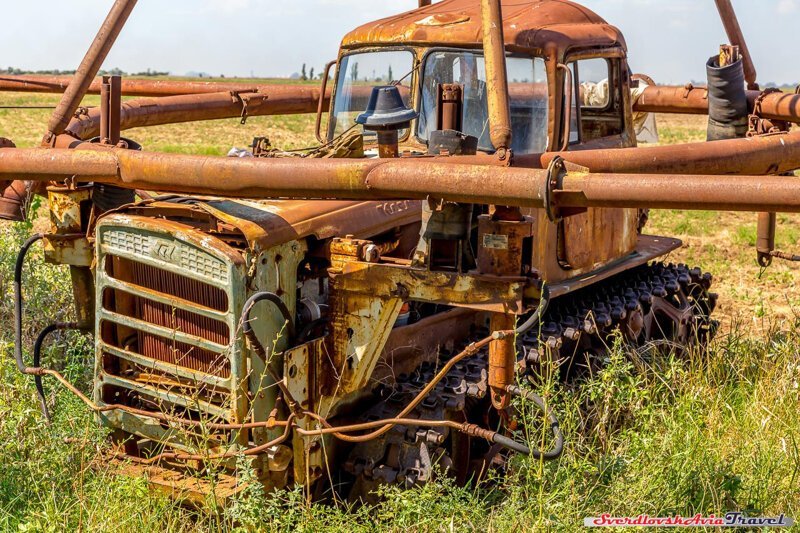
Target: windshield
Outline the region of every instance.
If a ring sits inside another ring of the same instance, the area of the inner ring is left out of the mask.
[[[330,136],[335,137],[354,127],[356,117],[365,111],[373,87],[399,82],[398,87],[406,105],[410,105],[410,94],[411,74],[414,64],[414,55],[409,51],[381,51],[350,54],[342,58],[339,68],[335,99],[333,107],[333,119],[329,127]],[[375,135],[375,132],[365,132],[366,136]],[[400,138],[406,131],[400,130]],[[361,130],[361,126],[356,127]]]
[[[444,83],[457,83],[462,85],[464,97],[462,122],[464,133],[478,137],[480,150],[494,151],[490,140],[485,65],[482,55],[471,52],[440,51],[427,55],[423,73],[421,105],[417,133],[421,140],[427,141],[431,131],[436,129],[437,114],[436,110],[438,85]],[[544,60],[540,58],[507,57],[511,119],[513,132],[512,149],[517,153],[537,153],[546,151],[548,142],[548,92]]]

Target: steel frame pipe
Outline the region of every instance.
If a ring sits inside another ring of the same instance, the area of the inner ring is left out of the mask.
[[[708,90],[704,87],[654,86],[650,86],[645,89],[640,97],[633,106],[634,112],[672,113],[679,114],[708,114]],[[793,94],[781,92],[772,92],[764,95],[761,100],[759,116],[766,119],[800,123],[800,94]],[[747,94],[749,111],[753,112],[755,101],[762,95],[762,91],[750,90]]]
[[[745,39],[732,4],[730,0],[715,0],[716,5],[730,44],[738,46],[743,57],[745,77],[749,89],[759,89],[756,81],[757,73]]]
[[[275,198],[364,200],[437,198],[457,202],[541,208],[545,198],[553,197],[555,207],[637,207],[768,212],[800,212],[800,180],[793,176],[760,176],[659,174],[655,175],[571,172],[552,177],[546,170],[457,163],[456,158],[378,160],[250,159],[138,152],[111,148],[91,150],[31,149],[0,149],[0,175],[23,176],[27,179],[47,181],[76,176],[77,181],[91,181],[135,189],[244,198]]]
[[[54,111],[48,123],[48,130],[42,144],[49,145],[54,137],[64,132],[72,116],[78,108],[92,81],[97,74],[108,53],[116,40],[138,0],[116,0],[104,22],[77,70],[73,81],[67,87],[58,106]]]
[[[120,112],[120,129],[125,130],[133,128],[198,121],[253,116],[280,115],[306,112],[308,103],[315,96],[312,88],[302,92],[284,91],[275,86],[266,93],[257,92],[241,93],[224,92],[131,100],[122,104]],[[77,139],[85,140],[99,135],[101,131],[101,109],[93,108],[85,115],[74,117],[67,128],[65,135],[56,140],[55,147],[67,147]]]
[[[124,78],[121,83],[121,94],[125,96],[148,97],[159,97],[226,92],[254,92],[271,93],[285,97],[292,95],[298,99],[303,98],[307,100],[302,112],[307,113],[316,112],[320,91],[319,87],[313,85],[283,84],[266,84],[239,82],[213,82],[133,79]],[[0,91],[14,92],[63,93],[71,83],[72,78],[67,76],[10,75],[0,75]],[[100,95],[102,88],[102,78],[94,78],[86,90],[86,94]],[[329,103],[331,90],[327,89],[324,102]]]
[[[546,168],[557,155],[571,163],[588,168],[591,172],[651,174],[732,174],[755,175],[777,174],[800,169],[800,132],[747,138],[642,148],[602,149],[515,156],[513,165],[534,168]]]
[[[561,182],[563,191],[555,191],[555,204],[576,207],[642,207],[658,209],[700,210],[764,212],[800,212],[800,179],[793,176],[669,175],[637,175],[570,173]]]

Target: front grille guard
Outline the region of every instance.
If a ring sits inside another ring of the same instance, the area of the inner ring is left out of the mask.
[[[217,422],[244,423],[247,416],[247,366],[238,321],[244,295],[244,267],[230,261],[230,250],[214,250],[214,245],[226,247],[222,242],[194,242],[189,234],[161,231],[141,226],[119,225],[112,223],[100,222],[97,232],[95,379],[94,400],[99,405],[136,400],[139,406],[169,414]],[[200,445],[198,436],[130,413],[112,410],[99,415],[105,425],[183,450],[196,450],[198,446],[213,447],[219,441],[234,439],[245,445],[249,441],[245,430],[233,435],[213,435]],[[223,309],[218,305],[202,305],[186,295],[175,294],[181,287],[152,287],[153,269],[186,278],[191,282],[208,285],[224,292],[227,302]],[[108,263],[122,261],[143,267],[149,277],[112,275]],[[173,316],[183,315],[183,323],[175,317],[171,324],[160,318],[161,324],[145,321],[140,315],[143,306],[150,310],[150,317],[158,316],[152,310],[170,308]],[[225,363],[218,366],[193,364],[185,354],[186,348],[215,356]],[[227,342],[223,343],[218,332],[197,331],[187,332],[189,323],[202,321],[206,324],[218,322],[227,333]],[[131,349],[119,337],[120,331],[134,332],[140,344],[143,336],[149,340],[150,348]],[[115,307],[118,299],[126,297],[139,303],[131,309],[121,311]],[[164,356],[163,346],[177,347],[174,357]],[[158,357],[154,357],[153,346],[163,349]],[[115,365],[126,371],[113,371]]]

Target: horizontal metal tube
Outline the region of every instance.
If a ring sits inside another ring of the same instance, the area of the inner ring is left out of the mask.
[[[557,154],[573,164],[586,167],[592,172],[666,174],[734,174],[757,175],[785,173],[800,168],[800,132],[794,133],[754,137],[750,138],[704,142],[642,148],[603,149],[515,156],[514,165],[535,168],[545,168]]]
[[[289,93],[304,94],[308,91],[315,92],[314,105],[308,112],[316,112],[316,103],[320,89],[315,85],[250,83],[242,82],[153,80],[123,78],[121,89],[123,96],[156,97],[223,92],[244,92],[258,90],[265,92],[278,90]],[[72,82],[72,76],[12,75],[0,75],[0,91],[14,92],[63,93]],[[87,94],[99,95],[102,87],[102,78],[96,76],[87,88]],[[330,97],[330,91],[327,91],[326,98]]]
[[[76,175],[80,181],[95,181],[131,188],[169,192],[251,198],[330,198],[355,200],[440,198],[457,202],[542,207],[547,171],[539,169],[513,168],[456,163],[457,158],[414,160],[405,159],[389,160],[248,159],[139,152],[115,149],[92,150],[28,149],[0,149],[0,177],[7,174],[40,180],[51,180]],[[781,212],[800,212],[800,180],[793,176],[756,176],[659,174],[655,175],[570,172],[564,176],[555,197],[559,206],[636,207]]]
[[[757,211],[800,212],[800,178],[792,176],[732,176],[710,175],[695,176],[677,175],[635,175],[571,173],[563,179],[563,187],[567,192],[556,192],[557,203],[570,206],[595,207],[646,207],[660,209],[742,211]]]
[[[428,161],[361,159],[248,159],[144,152],[96,148],[92,150],[38,149],[0,149],[0,175],[23,176],[27,179],[43,181],[63,179],[75,175],[79,180],[112,184],[130,188],[192,194],[202,194],[248,198],[329,198],[363,200],[380,199],[423,199],[431,196],[456,201],[535,206],[540,204],[537,183],[542,183],[547,172],[542,170],[514,169],[490,166],[457,164],[450,157],[448,162]],[[498,186],[487,190],[488,181]]]
[[[651,86],[644,89],[642,94],[633,106],[633,110],[637,112],[672,113],[681,114],[708,114],[708,96],[706,87]],[[800,123],[800,95],[780,92],[773,92],[765,95],[762,99],[760,117],[771,120],[782,120],[795,123]],[[747,90],[749,111],[752,112],[757,98],[761,95],[761,91]]]
[[[289,91],[273,86],[263,92],[252,92],[235,94],[224,92],[131,100],[122,104],[120,116],[120,130],[142,127],[197,121],[241,117],[244,111],[247,116],[258,116],[295,114],[309,112],[309,104],[313,101],[315,106],[319,93],[317,89],[310,87],[304,87]],[[87,140],[100,134],[101,113],[99,108],[92,108],[87,114],[73,118],[66,130],[73,139],[57,140],[57,147],[65,147],[76,138]]]

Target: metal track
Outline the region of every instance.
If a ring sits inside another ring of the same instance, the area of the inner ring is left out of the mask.
[[[562,379],[573,380],[582,368],[602,366],[615,336],[621,335],[630,346],[639,347],[659,341],[682,350],[705,343],[713,337],[717,324],[709,318],[718,297],[709,291],[712,281],[712,275],[681,265],[655,263],[639,267],[556,300],[551,305],[539,330],[532,331],[518,339],[519,374],[537,380],[546,360],[557,364]],[[342,468],[354,478],[348,497],[373,500],[379,484],[394,484],[408,488],[431,480],[437,466],[443,471],[448,470],[462,483],[488,467],[504,462],[498,450],[443,428],[424,429],[407,426],[397,426],[383,437],[355,446]],[[499,415],[492,412],[487,397],[488,351],[484,350],[458,364],[434,389],[411,415],[423,419],[469,421],[487,426],[498,423]],[[432,379],[439,365],[425,363],[409,376],[400,375],[394,385],[380,387],[377,392],[382,400],[360,417],[359,422],[393,417]],[[453,352],[439,353],[440,362],[446,361],[470,342],[486,336],[489,330],[477,331]]]

